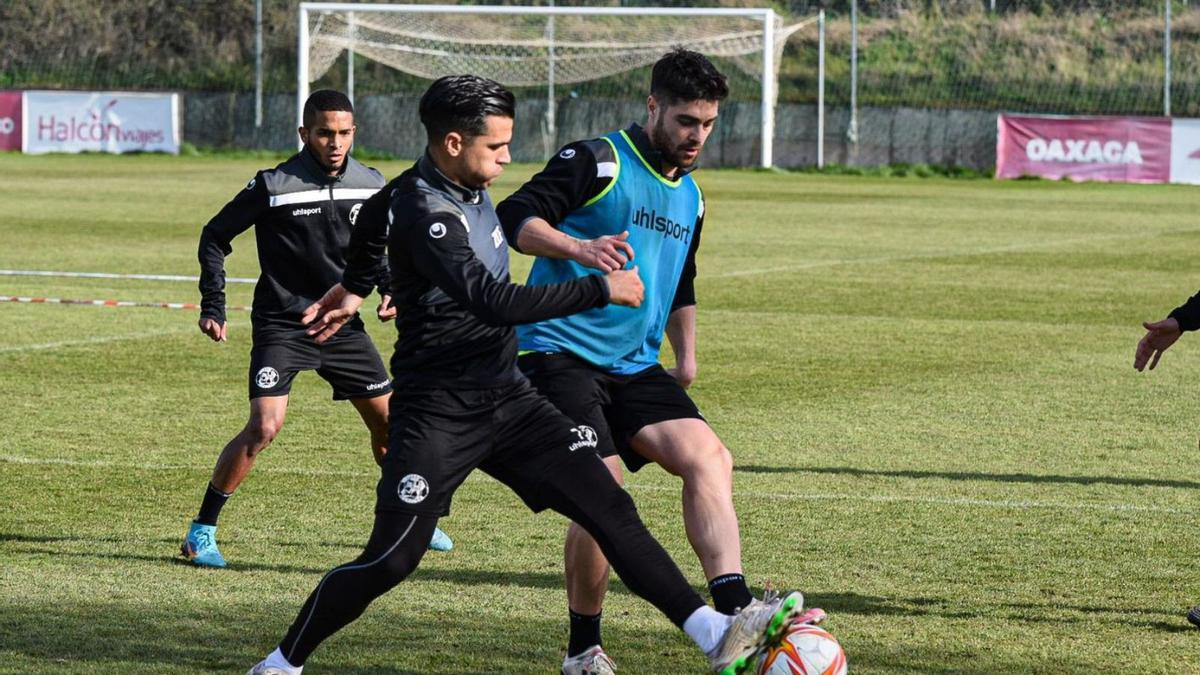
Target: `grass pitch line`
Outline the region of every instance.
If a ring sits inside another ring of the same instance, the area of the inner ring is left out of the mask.
[[[863,495],[827,493],[795,494],[758,491],[734,491],[734,497],[743,497],[797,501],[848,501],[882,503],[903,503],[1009,509],[1045,509],[1118,512],[1141,512],[1179,514],[1190,514],[1194,511],[1168,507],[1146,506],[1130,504],[1110,504],[1050,502],[1031,500],[994,500],[963,498],[917,497],[898,495]],[[678,487],[626,485],[627,490],[679,493]]]
[[[198,282],[200,277],[181,275],[126,274],[118,273],[85,272],[0,269],[0,276],[22,276],[76,278],[113,279],[164,281],[181,281]],[[258,279],[230,277],[226,279],[226,283],[256,283]]]
[[[145,339],[151,339],[192,333],[198,330],[190,327],[186,330],[179,330],[139,333],[120,335],[95,337],[83,339],[62,341],[6,347],[0,347],[0,354],[19,353],[25,352],[77,347],[87,347],[115,342]]]
[[[1106,241],[1121,241],[1200,232],[1198,228],[1182,228],[1148,233],[1088,236],[1054,241],[1022,242],[1007,245],[959,250],[864,258],[846,258],[818,261],[773,267],[744,270],[734,270],[703,275],[707,278],[725,278],[766,274],[824,268],[845,265],[889,263],[936,259],[1021,251],[1030,251]]]
[[[1124,503],[1110,504],[1055,502],[1028,500],[995,500],[964,498],[947,498],[892,495],[841,494],[831,493],[785,493],[749,490],[734,492],[735,497],[773,500],[827,502],[839,501],[873,503],[906,503],[943,506],[959,506],[1013,510],[1054,510],[1141,513],[1162,513],[1176,515],[1192,515],[1194,511],[1169,507],[1147,506]],[[211,465],[177,464],[144,464],[98,460],[79,460],[56,458],[38,458],[16,455],[0,455],[0,463],[45,466],[64,466],[82,468],[128,469],[148,471],[211,471]],[[361,470],[330,470],[276,467],[256,467],[256,473],[310,476],[362,477],[368,475],[366,466]],[[679,490],[678,486],[627,485],[625,489],[636,492],[668,492],[676,496]],[[499,482],[485,476],[472,476],[471,483],[480,480],[500,486]]]

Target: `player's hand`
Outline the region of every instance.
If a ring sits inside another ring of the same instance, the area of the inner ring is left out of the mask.
[[[1134,368],[1139,371],[1144,371],[1148,361],[1150,370],[1156,367],[1163,352],[1176,342],[1181,337],[1182,332],[1176,319],[1168,318],[1161,321],[1152,323],[1142,323],[1148,332],[1138,343],[1135,355]]]
[[[320,299],[304,310],[301,319],[302,324],[309,326],[306,333],[314,338],[317,343],[323,343],[342,328],[344,324],[356,315],[364,299],[348,291],[340,284],[336,284]]]
[[[628,243],[629,232],[625,231],[618,235],[607,235],[589,240],[582,240],[574,259],[579,264],[606,272],[610,272],[622,269],[627,262],[634,260],[634,251],[632,245]]]
[[[382,322],[386,322],[395,318],[397,314],[397,310],[392,304],[392,299],[391,295],[385,294],[382,298],[381,302],[377,308],[377,317]]]
[[[609,287],[610,303],[632,307],[639,307],[643,299],[644,293],[644,287],[637,273],[637,266],[629,270],[618,270],[609,272],[605,277]]]
[[[665,369],[680,385],[683,389],[688,389],[694,381],[696,377],[697,371],[696,364],[678,364],[674,367]]]
[[[198,323],[200,330],[214,341],[219,342],[223,342],[227,341],[227,327],[225,322],[219,322],[211,318],[201,318]]]

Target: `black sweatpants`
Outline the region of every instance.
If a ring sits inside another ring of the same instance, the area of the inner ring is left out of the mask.
[[[670,557],[644,526],[629,495],[617,484],[597,454],[591,453],[547,468],[540,490],[541,503],[584,527],[598,543],[608,561],[629,589],[652,604],[679,627],[695,610],[706,604],[687,582]],[[360,616],[370,603],[405,579],[420,563],[438,519],[435,515],[379,510],[367,547],[357,559],[327,572],[308,599],[279,647],[292,665],[301,666],[321,642]]]

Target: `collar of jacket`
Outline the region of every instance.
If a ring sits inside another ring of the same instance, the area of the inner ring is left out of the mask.
[[[662,172],[662,155],[653,145],[648,135],[638,123],[632,123],[624,131],[633,142],[638,151],[650,166],[660,175],[667,178]],[[696,168],[695,164],[688,168],[678,167],[678,171],[674,179],[667,180],[678,180],[690,173]]]
[[[346,174],[352,160],[348,153],[342,166],[336,175],[330,176],[322,166],[306,145],[299,153],[301,163],[316,179],[319,183],[326,184],[340,182]]]
[[[476,205],[482,202],[482,190],[472,190],[456,183],[446,176],[436,165],[427,150],[418,162],[417,167],[421,177],[432,186],[450,195],[458,201],[468,204]]]

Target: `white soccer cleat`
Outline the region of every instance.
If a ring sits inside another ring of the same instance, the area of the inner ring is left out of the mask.
[[[793,592],[782,598],[772,591],[768,591],[762,600],[753,600],[735,616],[717,648],[709,656],[713,672],[723,675],[739,675],[752,669],[767,646],[781,635],[789,625],[793,623],[803,610],[804,600],[802,592]]]
[[[561,671],[562,675],[612,675],[616,670],[615,664],[600,645],[595,645],[574,657],[568,657],[564,659]]]

